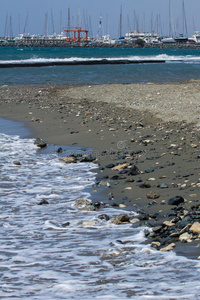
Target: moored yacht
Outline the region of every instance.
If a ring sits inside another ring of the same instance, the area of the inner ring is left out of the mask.
[[[188,38],[188,42],[191,44],[199,44],[200,42],[200,31],[195,31],[194,35],[191,36],[193,37]]]

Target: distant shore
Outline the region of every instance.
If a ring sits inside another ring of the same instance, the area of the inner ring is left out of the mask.
[[[50,144],[63,145],[74,145],[94,148],[95,160],[99,165],[99,169],[97,177],[97,185],[91,196],[94,201],[99,194],[103,202],[123,208],[137,211],[140,225],[144,224],[153,228],[153,234],[147,232],[148,240],[158,250],[173,244],[177,253],[193,258],[199,257],[199,252],[196,246],[200,242],[198,234],[190,232],[192,224],[200,221],[200,169],[199,165],[200,157],[200,105],[199,100],[200,92],[200,81],[191,80],[187,82],[168,83],[160,84],[153,83],[145,84],[92,85],[88,86],[56,85],[0,86],[0,116],[8,119],[25,122],[32,131],[31,137],[38,137]],[[168,203],[169,199],[179,196],[184,201],[174,205]],[[191,238],[182,242],[179,238],[183,233],[187,233]]]

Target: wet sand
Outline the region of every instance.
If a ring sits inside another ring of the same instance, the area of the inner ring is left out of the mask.
[[[94,148],[93,155],[99,165],[97,177],[97,185],[92,191],[92,200],[100,199],[110,205],[120,205],[121,209],[136,210],[139,214],[141,223],[155,228],[161,226],[162,230],[158,234],[148,235],[148,242],[164,240],[162,238],[184,228],[179,224],[181,220],[185,221],[184,226],[193,222],[195,211],[195,221],[199,221],[198,216],[200,200],[200,81],[191,80],[187,82],[159,84],[138,84],[78,86],[61,85],[0,86],[0,116],[13,120],[25,122],[32,131],[31,137],[38,137],[50,144],[63,145],[74,145]],[[193,258],[200,257],[199,239],[197,235],[192,237],[192,242],[180,243],[177,239],[175,249],[177,253]],[[163,222],[173,220],[177,218],[173,231],[163,232]],[[176,196],[184,197],[184,203],[178,206],[168,205],[168,200]],[[134,166],[138,168],[136,174],[129,172]],[[167,245],[175,241],[171,237],[169,242],[163,244]]]

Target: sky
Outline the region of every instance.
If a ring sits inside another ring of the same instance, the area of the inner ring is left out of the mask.
[[[17,36],[20,33],[38,34],[42,35],[55,33],[59,34],[65,26],[80,26],[84,29],[89,30],[89,35],[94,37],[102,35],[109,34],[113,38],[118,38],[120,34],[123,35],[131,30],[138,29],[136,30],[149,32],[153,31],[163,36],[169,35],[170,28],[169,24],[171,19],[172,28],[176,35],[182,33],[191,37],[195,30],[200,31],[200,20],[199,16],[200,8],[200,0],[184,0],[185,14],[185,18],[183,18],[183,0],[171,0],[171,17],[169,18],[169,0],[76,0],[0,0],[1,7],[0,12],[0,36],[9,35]],[[122,12],[122,21],[120,27],[120,12]],[[102,25],[100,27],[100,16]]]

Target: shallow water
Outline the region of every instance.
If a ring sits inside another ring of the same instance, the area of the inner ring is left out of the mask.
[[[80,298],[86,299],[200,299],[199,278],[200,265],[198,261],[176,256],[174,252],[166,253],[156,252],[150,249],[148,245],[142,243],[145,239],[143,234],[144,228],[134,228],[129,224],[119,226],[107,221],[98,219],[99,214],[105,213],[112,217],[121,213],[122,209],[106,208],[94,212],[78,211],[74,204],[78,198],[91,199],[91,194],[85,190],[95,185],[95,164],[91,163],[72,164],[68,165],[60,162],[58,154],[51,149],[50,153],[38,151],[32,139],[23,139],[16,135],[10,135],[0,134],[0,165],[1,169],[0,178],[0,267],[1,271],[0,280],[1,285],[0,294],[1,299],[76,299]],[[49,205],[38,205],[40,201],[46,199]],[[88,221],[95,222],[89,226],[83,224]],[[19,161],[22,165],[15,165],[13,161]]]

